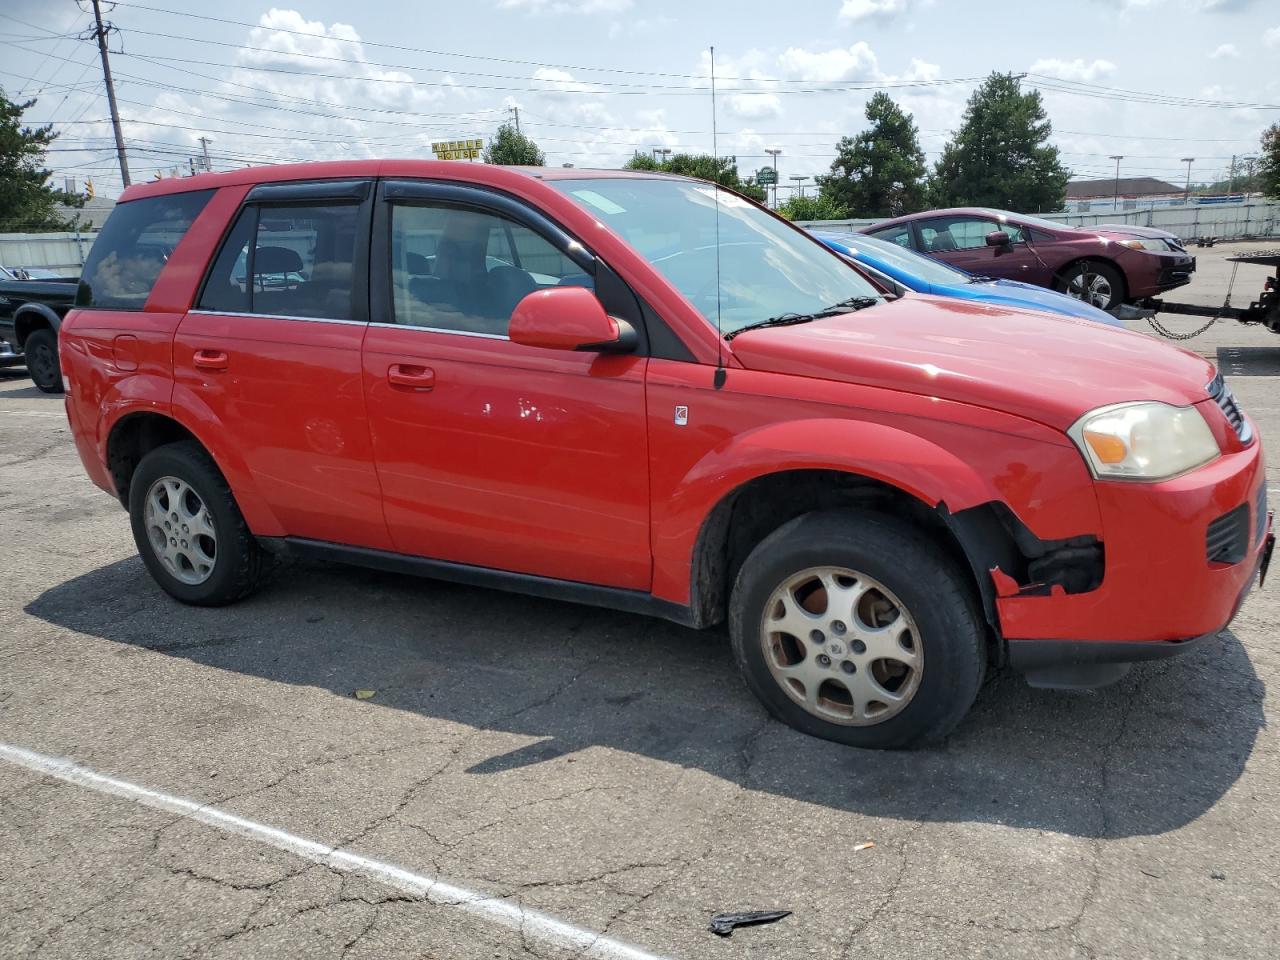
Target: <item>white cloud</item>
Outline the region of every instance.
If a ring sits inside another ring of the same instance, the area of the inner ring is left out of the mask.
[[[838,16],[842,21],[857,22],[870,19],[887,20],[907,12],[911,4],[911,0],[843,0]]]
[[[544,86],[548,90],[553,90],[562,92],[585,93],[598,92],[601,88],[574,79],[571,73],[561,69],[541,67],[534,71],[532,78],[540,83],[538,90]]]
[[[1090,82],[1115,72],[1116,64],[1103,59],[1096,59],[1088,63],[1080,58],[1068,61],[1056,58],[1048,58],[1035,61],[1029,68],[1029,72],[1069,80]]]
[[[817,81],[835,81],[851,79],[870,79],[878,74],[877,56],[865,42],[860,41],[847,48],[839,48],[823,51],[812,51],[801,48],[789,47],[778,57],[778,64],[783,72],[798,79]]]
[[[1264,43],[1271,48],[1280,47],[1280,25],[1266,30],[1264,34]]]
[[[572,14],[615,13],[624,11],[633,6],[633,0],[498,0],[498,9],[509,10],[521,10],[533,13]]]
[[[1219,59],[1228,58],[1234,59],[1239,58],[1240,54],[1236,46],[1230,43],[1224,43],[1216,47],[1214,51],[1210,54],[1210,58],[1215,60]]]

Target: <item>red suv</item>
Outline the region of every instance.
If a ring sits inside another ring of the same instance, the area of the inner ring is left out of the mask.
[[[184,603],[223,605],[251,592],[279,553],[327,559],[658,615],[697,628],[726,621],[746,682],[778,718],[812,734],[862,746],[901,746],[946,734],[971,706],[987,665],[1009,663],[1040,685],[1095,685],[1117,677],[1129,662],[1177,653],[1225,627],[1265,561],[1271,543],[1260,440],[1209,363],[1193,354],[1095,324],[928,296],[889,294],[809,236],[750,201],[701,181],[647,174],[409,161],[372,161],[249,169],[130,187],[108,220],[84,268],[77,306],[60,329],[67,412],[88,475],[129,509],[138,549],[159,585]]]
[[[937,258],[977,275],[1019,281],[1060,291],[1106,311],[1125,303],[1139,301],[1190,282],[1197,262],[1175,235],[1155,228],[1126,225],[1076,227],[1031,216],[983,208],[956,208],[918,213],[874,224],[863,232]]]

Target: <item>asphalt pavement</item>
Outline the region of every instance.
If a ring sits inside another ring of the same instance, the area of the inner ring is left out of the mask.
[[[295,957],[390,958],[610,957],[1269,958],[1280,940],[1280,760],[1275,725],[1280,582],[1252,595],[1230,630],[1185,658],[1139,666],[1117,685],[1088,695],[1033,690],[1009,673],[990,677],[972,714],[945,744],[909,753],[864,752],[808,738],[769,720],[739,681],[722,631],[696,632],[636,616],[338,566],[290,563],[252,600],[218,611],[179,606],[155,587],[136,556],[124,511],[83,476],[58,398],[40,395],[19,372],[0,372],[0,957]],[[1186,344],[1223,362],[1233,388],[1266,437],[1280,436],[1280,340],[1266,331],[1221,321]],[[1201,252],[1196,282],[1170,299],[1220,303],[1231,271],[1221,246]],[[721,939],[706,929],[717,911],[779,908],[792,916]],[[1266,271],[1241,268],[1232,303],[1248,302]],[[1177,317],[1168,327],[1189,332],[1204,321]],[[1271,467],[1272,502],[1280,502],[1280,475]]]

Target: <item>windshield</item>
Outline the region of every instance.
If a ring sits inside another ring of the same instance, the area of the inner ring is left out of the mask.
[[[907,249],[896,243],[858,234],[830,235],[833,240],[849,248],[856,258],[864,252],[873,266],[878,263],[884,264],[886,268],[899,270],[926,283],[948,285],[967,282],[971,277],[964,271]]]
[[[680,180],[620,178],[549,181],[550,185],[567,194],[644,256],[714,326],[717,318],[717,251],[716,197],[719,193],[719,293],[720,329],[725,333],[783,314],[811,314],[856,297],[881,298],[877,290],[842,259],[815,240],[792,229],[752,203],[708,183]]]

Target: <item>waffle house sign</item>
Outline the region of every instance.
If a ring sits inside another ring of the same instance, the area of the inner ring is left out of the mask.
[[[483,148],[483,138],[461,140],[433,142],[431,146],[432,151],[437,159],[446,160],[477,159],[480,155]]]

